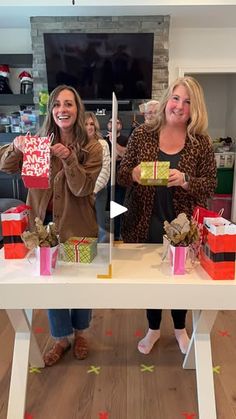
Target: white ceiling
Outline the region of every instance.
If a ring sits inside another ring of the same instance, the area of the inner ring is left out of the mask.
[[[112,16],[135,15],[171,15],[171,27],[209,28],[213,27],[224,28],[236,27],[236,1],[215,1],[216,5],[212,5],[213,1],[204,1],[192,0],[193,5],[185,5],[191,2],[178,0],[178,6],[175,1],[151,0],[108,0],[75,0],[75,5],[72,5],[72,0],[58,0],[58,7],[55,1],[40,2],[35,0],[32,4],[40,4],[44,3],[44,5],[30,5],[31,1],[25,0],[26,6],[17,6],[14,0],[7,0],[9,1],[0,0],[0,28],[30,28],[30,22],[29,18],[32,16]],[[198,4],[203,2],[203,6]],[[54,5],[48,5],[54,3]]]

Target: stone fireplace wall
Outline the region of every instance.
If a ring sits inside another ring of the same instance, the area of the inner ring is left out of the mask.
[[[31,33],[33,57],[34,101],[37,106],[39,93],[42,89],[47,89],[47,80],[43,33],[73,33],[77,32],[92,33],[114,32],[121,33],[150,32],[154,33],[153,79],[152,99],[159,99],[168,84],[169,37],[169,30],[170,16],[133,16],[103,17],[31,17]]]

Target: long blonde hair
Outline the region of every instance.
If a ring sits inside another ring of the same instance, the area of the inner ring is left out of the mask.
[[[87,134],[85,128],[85,113],[84,106],[80,97],[77,91],[71,86],[63,85],[59,85],[50,93],[47,109],[47,114],[44,120],[42,127],[39,131],[39,135],[48,135],[53,133],[55,138],[54,143],[58,142],[60,139],[60,130],[54,120],[53,115],[53,108],[58,96],[61,91],[66,90],[71,91],[74,95],[75,102],[77,107],[77,118],[73,127],[74,141],[76,143],[78,143],[81,148],[88,143],[88,139]]]
[[[100,126],[98,120],[96,116],[93,112],[90,112],[86,111],[85,114],[85,123],[90,118],[91,118],[94,124],[95,129],[94,138],[98,140],[103,138],[103,137],[100,130]]]
[[[157,116],[153,122],[149,124],[151,130],[156,130],[160,131],[162,127],[166,124],[166,120],[165,111],[167,103],[173,93],[174,90],[177,86],[182,85],[186,88],[189,95],[190,101],[190,117],[187,123],[187,133],[189,137],[193,139],[197,135],[208,135],[207,129],[208,127],[208,118],[206,106],[204,96],[203,90],[201,86],[197,80],[189,76],[188,76],[178,78],[168,87],[160,101]]]

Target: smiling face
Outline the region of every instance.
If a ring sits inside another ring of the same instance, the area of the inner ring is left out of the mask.
[[[77,106],[75,100],[74,93],[67,89],[63,89],[58,95],[53,105],[53,118],[56,124],[57,124],[61,131],[71,131],[74,125],[77,118]]]
[[[95,135],[95,127],[93,119],[90,116],[85,122],[85,126],[87,134],[89,139],[92,139]]]
[[[166,123],[170,125],[186,125],[190,117],[190,98],[186,87],[182,85],[178,85],[174,90],[168,101],[166,105],[165,113],[166,117]]]

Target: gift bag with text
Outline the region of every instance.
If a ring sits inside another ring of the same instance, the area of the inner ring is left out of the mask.
[[[49,180],[50,182],[50,145],[52,140],[52,136],[42,137],[38,136],[26,135],[25,137],[26,139],[24,149],[23,162],[21,175],[26,188],[47,189],[50,187]]]

